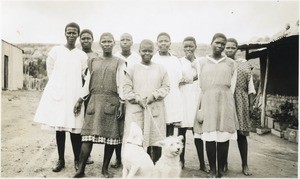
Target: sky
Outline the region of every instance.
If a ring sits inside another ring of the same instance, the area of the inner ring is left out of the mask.
[[[1,0],[1,38],[11,43],[65,43],[64,29],[66,24],[70,22],[76,22],[80,25],[81,29],[92,29],[95,41],[99,41],[100,35],[105,32],[111,32],[117,41],[124,32],[132,34],[134,43],[138,43],[144,39],[149,39],[155,42],[157,35],[161,32],[166,32],[170,34],[172,42],[181,42],[186,36],[194,36],[198,43],[202,43],[209,44],[214,34],[218,32],[224,33],[227,37],[233,37],[242,42],[246,42],[256,37],[270,37],[284,28],[286,23],[294,25],[299,18],[299,3],[297,0],[291,1],[267,0],[269,1],[225,1],[179,0],[175,1],[165,0],[130,0],[67,1],[11,1]]]

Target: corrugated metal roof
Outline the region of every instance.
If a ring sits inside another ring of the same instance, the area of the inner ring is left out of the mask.
[[[299,38],[299,35],[293,35],[295,36],[290,36],[281,38],[274,41],[268,42],[258,42],[254,43],[244,44],[238,46],[238,49],[242,50],[246,50],[257,49],[266,48],[270,46],[271,45],[275,45],[280,43],[286,40],[287,39],[295,38]]]

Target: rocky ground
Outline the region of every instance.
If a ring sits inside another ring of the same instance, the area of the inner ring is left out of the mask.
[[[1,178],[5,177],[48,178],[72,177],[75,172],[73,162],[73,155],[69,135],[67,135],[65,156],[66,162],[66,166],[60,173],[54,173],[51,169],[57,159],[57,153],[55,141],[55,133],[50,131],[45,131],[41,130],[39,124],[33,123],[33,118],[41,96],[42,92],[36,91],[2,91],[1,126]],[[292,143],[285,140],[269,134],[260,136],[252,132],[248,139],[249,149],[249,156],[248,163],[253,175],[248,178],[298,178],[298,144]],[[195,178],[206,178],[207,174],[199,170],[199,164],[191,133],[189,130],[187,134],[186,159],[186,167],[182,173],[182,177]],[[245,178],[241,171],[241,162],[236,142],[231,140],[229,155],[229,171],[225,177],[232,178]],[[92,157],[95,163],[86,167],[86,177],[101,177],[101,170],[104,146],[98,144],[93,146]],[[122,170],[109,168],[115,177],[121,177]],[[207,159],[205,154],[206,163]]]

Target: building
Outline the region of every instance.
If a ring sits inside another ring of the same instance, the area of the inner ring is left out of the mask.
[[[1,77],[2,89],[7,90],[15,90],[22,89],[23,85],[23,55],[24,51],[20,48],[14,45],[3,40],[2,40],[1,44],[2,44],[2,53],[1,60],[2,58],[1,71]]]
[[[269,116],[271,111],[278,109],[280,105],[286,101],[293,103],[295,107],[295,113],[298,113],[298,94],[299,86],[298,88],[299,64],[299,35],[291,35],[293,36],[283,37],[267,43],[260,43],[246,44],[239,46],[240,50],[246,50],[246,58],[247,60],[255,58],[259,58],[260,60],[261,87],[262,95],[261,127],[266,127],[267,123],[266,116]]]

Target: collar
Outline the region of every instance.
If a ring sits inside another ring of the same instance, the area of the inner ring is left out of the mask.
[[[173,57],[174,55],[172,53],[168,52],[169,55],[167,56],[161,56],[158,51],[152,56],[166,57]]]
[[[142,145],[131,143],[133,142],[126,142],[129,144],[135,145],[140,147],[144,147]]]
[[[205,57],[212,62],[216,64],[220,63],[221,62],[226,59],[227,56],[225,54],[225,56],[218,60],[216,60],[208,55]]]

